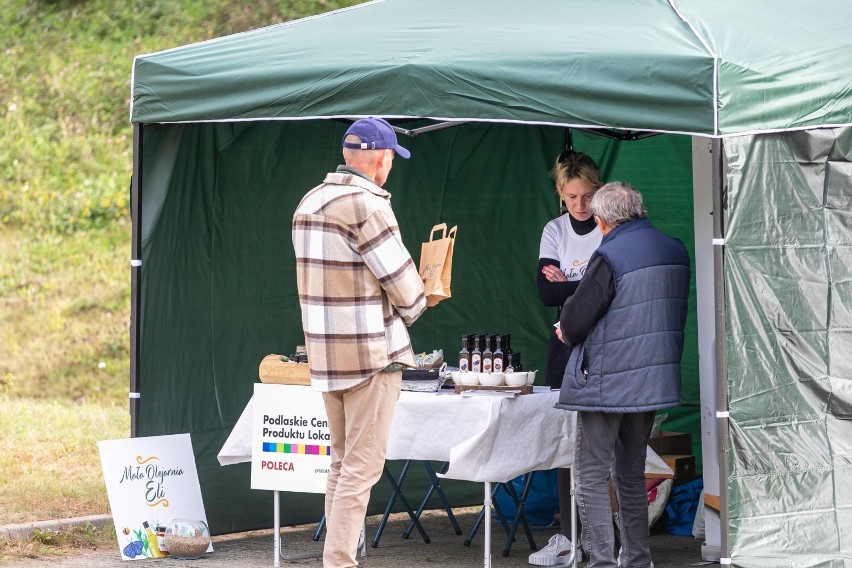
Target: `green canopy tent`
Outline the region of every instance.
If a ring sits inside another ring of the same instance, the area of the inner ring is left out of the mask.
[[[539,303],[533,281],[541,227],[559,211],[546,170],[567,142],[597,158],[607,179],[625,179],[643,191],[654,223],[688,243],[696,263],[696,287],[684,361],[683,407],[668,419],[675,427],[702,434],[706,487],[715,483],[721,498],[719,555],[739,566],[769,566],[783,556],[810,566],[852,557],[850,484],[852,375],[841,354],[849,349],[850,221],[846,212],[851,194],[852,50],[847,30],[852,6],[834,0],[816,10],[803,2],[575,1],[508,2],[386,0],[136,58],[133,71],[131,119],[134,125],[131,377],[133,436],[192,432],[205,504],[215,533],[269,525],[268,499],[248,489],[248,468],[219,468],[214,458],[249,398],[261,357],[302,343],[288,224],[299,197],[340,161],[339,139],[352,117],[378,115],[393,120],[414,158],[396,165],[388,183],[407,245],[414,253],[434,222],[459,224],[452,299],[431,311],[411,329],[415,350],[443,348],[450,361],[463,333],[508,331],[527,368],[540,367],[553,313]],[[310,521],[322,505],[304,496],[306,514],[285,510],[285,521]]]

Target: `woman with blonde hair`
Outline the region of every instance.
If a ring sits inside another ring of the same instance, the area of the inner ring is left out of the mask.
[[[541,236],[537,281],[539,296],[545,306],[556,308],[554,321],[559,322],[559,313],[566,300],[573,294],[584,274],[592,253],[597,249],[603,236],[596,224],[589,206],[593,195],[602,184],[599,168],[592,158],[580,152],[565,150],[559,156],[550,173],[555,183],[556,191],[567,212],[547,223]],[[560,532],[553,536],[545,547],[529,556],[530,564],[541,566],[567,565],[573,561],[573,546],[570,539],[570,470],[562,467],[557,473],[560,516]],[[570,352],[558,337],[554,328],[549,338],[546,374],[546,384],[552,388],[560,388]]]

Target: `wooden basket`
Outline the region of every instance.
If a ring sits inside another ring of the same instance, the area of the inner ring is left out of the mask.
[[[271,354],[264,357],[259,366],[259,378],[262,383],[274,384],[297,385],[310,385],[310,375],[308,363],[298,363],[290,361],[286,362],[281,360],[281,355],[275,354]]]

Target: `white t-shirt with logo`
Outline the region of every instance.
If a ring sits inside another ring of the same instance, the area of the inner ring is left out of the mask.
[[[548,223],[544,228],[541,240],[539,258],[558,259],[562,271],[569,281],[576,281],[581,279],[588,265],[589,260],[594,251],[599,247],[603,236],[598,227],[585,235],[579,235],[574,231],[568,214],[564,214]]]

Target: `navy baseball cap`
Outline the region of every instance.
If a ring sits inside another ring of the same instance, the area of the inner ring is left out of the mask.
[[[344,138],[343,147],[353,149],[392,149],[401,157],[407,159],[410,157],[410,152],[406,149],[398,144],[396,133],[388,122],[380,118],[371,117],[360,119],[353,123],[345,133]],[[345,139],[349,134],[358,136],[362,143],[345,142]]]

